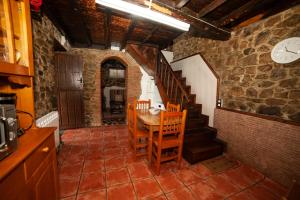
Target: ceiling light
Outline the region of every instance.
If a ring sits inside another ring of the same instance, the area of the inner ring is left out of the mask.
[[[151,9],[140,6],[120,0],[96,0],[96,3],[101,4],[101,5],[115,9],[131,14],[146,18],[153,21],[157,22],[180,29],[184,31],[188,31],[190,26],[190,24],[184,22],[158,12],[151,10]]]

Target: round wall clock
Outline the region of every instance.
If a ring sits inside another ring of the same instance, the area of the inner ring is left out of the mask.
[[[295,61],[300,58],[300,37],[293,37],[286,39],[276,44],[272,50],[271,55],[272,59],[274,62],[283,64],[288,63]]]

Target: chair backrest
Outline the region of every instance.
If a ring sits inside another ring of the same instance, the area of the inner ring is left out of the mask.
[[[150,99],[148,100],[136,100],[136,109],[141,110],[149,110],[151,107],[151,101]]]
[[[180,104],[172,104],[169,102],[167,102],[167,110],[166,108],[167,112],[180,112]]]
[[[185,124],[187,112],[185,109],[183,112],[168,112],[162,111],[160,115],[160,121],[159,140],[159,144],[162,140],[163,136],[168,135],[173,135],[177,136],[177,138],[183,142],[184,131],[185,129]]]
[[[129,102],[127,111],[128,125],[128,130],[133,133],[135,132],[136,128],[136,113],[135,104],[130,104]]]

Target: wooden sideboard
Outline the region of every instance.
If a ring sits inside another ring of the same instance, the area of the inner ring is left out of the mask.
[[[58,189],[57,163],[54,136],[55,128],[34,128],[25,133],[19,140],[18,149],[6,158],[0,161],[0,199],[11,200],[58,200]]]

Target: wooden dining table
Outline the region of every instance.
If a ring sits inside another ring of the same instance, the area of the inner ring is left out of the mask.
[[[149,132],[148,147],[148,153],[147,157],[149,162],[151,162],[152,147],[153,133],[154,131],[158,131],[159,130],[160,122],[160,114],[153,115],[147,110],[137,110],[137,116],[138,120],[149,128]]]

